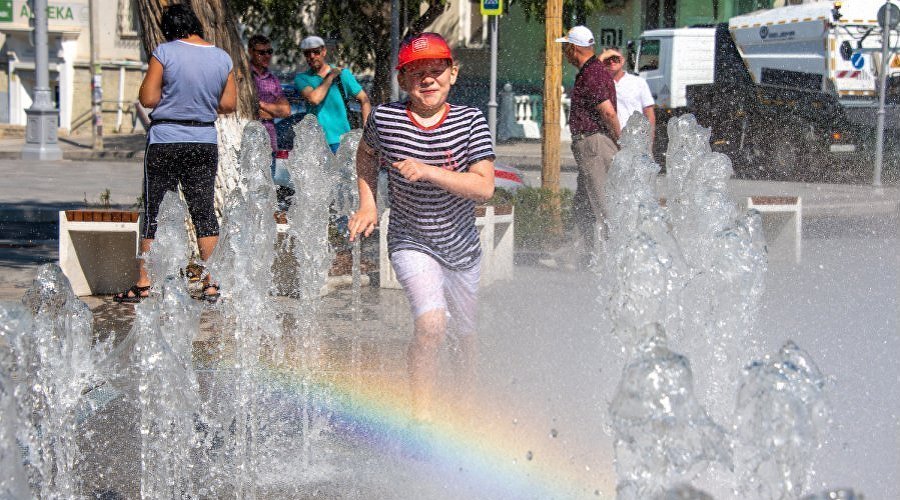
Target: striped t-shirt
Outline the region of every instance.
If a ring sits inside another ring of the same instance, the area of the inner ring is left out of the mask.
[[[475,226],[474,201],[453,194],[440,187],[424,181],[413,182],[406,180],[391,163],[412,157],[423,163],[459,172],[466,172],[471,164],[481,160],[494,158],[491,135],[483,114],[476,108],[452,105],[444,118],[435,125],[425,128],[414,122],[404,103],[396,102],[378,106],[371,112],[365,128],[364,140],[378,155],[380,167],[388,170],[391,213],[388,231],[389,253],[404,250],[420,251],[432,256],[445,267],[455,270],[468,269],[477,263],[481,252],[478,232]]]

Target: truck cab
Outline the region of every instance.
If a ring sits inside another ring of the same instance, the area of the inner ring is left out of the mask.
[[[685,88],[689,85],[711,83],[713,79],[715,28],[692,28],[661,29],[644,32],[638,41],[634,69],[648,84],[658,109],[663,110],[677,110],[687,105]]]

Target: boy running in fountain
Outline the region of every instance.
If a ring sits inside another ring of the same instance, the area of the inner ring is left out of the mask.
[[[388,170],[391,211],[388,232],[388,250],[394,271],[409,301],[414,319],[414,333],[408,348],[407,357],[414,420],[429,422],[439,361],[439,350],[449,329],[458,339],[456,355],[462,394],[469,396],[474,385],[476,354],[476,311],[481,259],[479,234],[475,226],[474,204],[491,198],[494,190],[494,154],[490,132],[483,114],[476,108],[448,104],[446,99],[458,73],[450,48],[440,34],[422,33],[404,40],[398,55],[398,83],[408,95],[408,101],[380,105],[372,111],[357,153],[359,209],[348,222],[351,242],[359,235],[370,236],[378,223],[375,197],[378,168]]]

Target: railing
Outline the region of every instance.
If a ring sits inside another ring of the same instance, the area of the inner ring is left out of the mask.
[[[115,129],[116,133],[122,129],[122,123],[121,114],[127,114],[132,115],[132,129],[136,126],[133,117],[134,111],[131,106],[126,104],[119,100],[101,100],[101,114],[117,113],[117,126]],[[72,120],[72,124],[70,132],[75,132],[84,125],[93,123],[93,108],[89,108]],[[104,105],[115,104],[115,108],[104,107]]]
[[[541,95],[515,95],[511,85],[507,82],[500,93],[500,114],[498,126],[498,140],[503,141],[514,139],[541,139],[541,125],[543,117],[543,100]],[[566,141],[571,140],[571,135],[567,124],[571,100],[563,91],[561,102],[560,124],[561,128],[560,139]]]

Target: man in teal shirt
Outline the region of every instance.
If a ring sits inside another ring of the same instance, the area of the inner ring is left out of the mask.
[[[295,76],[294,83],[297,90],[310,105],[309,112],[315,115],[325,132],[326,140],[333,152],[336,152],[341,136],[351,129],[347,114],[347,110],[340,86],[347,95],[355,97],[360,102],[363,125],[367,119],[371,108],[368,96],[349,70],[332,67],[325,62],[327,50],[323,39],[317,36],[308,36],[301,43],[301,49],[310,69]]]

